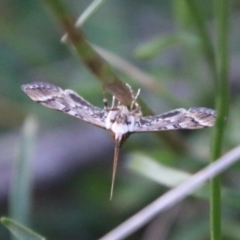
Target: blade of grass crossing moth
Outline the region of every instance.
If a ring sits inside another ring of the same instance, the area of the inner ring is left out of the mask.
[[[112,178],[111,186],[110,197],[110,201],[112,200],[113,194],[114,186],[116,175],[118,160],[119,154],[120,142],[116,140],[115,142],[114,157],[113,167]]]

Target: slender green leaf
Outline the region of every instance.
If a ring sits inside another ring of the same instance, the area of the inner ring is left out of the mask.
[[[35,146],[35,141],[37,128],[36,119],[30,115],[26,119],[23,125],[21,136],[19,140],[18,148],[15,162],[13,172],[13,178],[11,183],[10,196],[10,217],[26,225],[30,224],[29,223],[29,218],[31,206],[31,188],[32,184],[31,169],[31,163],[34,150]]]
[[[95,0],[86,8],[88,9],[85,9],[83,13],[80,15],[75,24],[76,27],[82,27],[83,24],[96,12],[105,1],[106,0]],[[65,34],[62,38],[61,40],[64,42],[66,42],[67,38],[67,34]]]
[[[157,37],[151,40],[146,43],[142,44],[135,50],[135,54],[138,58],[145,59],[149,59],[154,57],[168,50],[168,49],[177,45],[189,45],[197,47],[199,46],[200,42],[197,36],[193,34],[181,33],[177,33],[179,34],[160,36],[162,37]]]
[[[201,170],[193,175],[185,181],[176,187],[170,190],[144,208],[124,222],[116,228],[101,238],[102,240],[121,239],[125,238],[147,223],[155,217],[161,212],[166,210],[185,198],[187,196],[206,183],[210,179],[214,177],[222,172],[235,163],[240,159],[240,146],[233,149],[213,163],[206,167]]]
[[[1,218],[1,223],[7,228],[8,228],[11,233],[19,240],[44,240],[47,239],[43,237],[34,232],[28,228],[27,228],[12,220],[8,218],[4,217]]]
[[[158,162],[155,160],[141,153],[132,153],[129,160],[128,164],[128,168],[144,176],[153,181],[169,188],[173,188],[177,186],[185,181],[193,175],[189,173],[178,169],[176,169]],[[239,210],[240,208],[239,202],[240,198],[240,193],[233,190],[226,188],[222,188],[222,200],[224,204]],[[196,197],[204,199],[208,199],[210,192],[209,185],[207,184],[191,194]]]

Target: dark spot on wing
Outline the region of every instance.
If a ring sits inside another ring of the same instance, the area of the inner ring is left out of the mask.
[[[181,112],[179,111],[171,111],[169,112],[168,112],[164,114],[161,115],[161,118],[169,118],[179,114]]]
[[[62,111],[68,113],[71,109],[67,107],[66,107],[61,110]]]
[[[216,114],[215,110],[203,107],[196,107],[198,108],[193,108],[189,109],[189,111],[195,113],[195,112],[204,114],[208,114],[214,116],[216,116]]]
[[[44,104],[49,104],[50,105],[55,102],[55,99],[54,98],[50,98],[52,99],[40,100],[36,101],[37,103]]]
[[[69,95],[72,99],[73,100],[83,106],[85,106],[89,107],[89,104],[82,98],[72,93],[69,94]]]
[[[152,123],[144,119],[140,119],[139,121],[141,124],[142,125],[150,126],[151,124]]]

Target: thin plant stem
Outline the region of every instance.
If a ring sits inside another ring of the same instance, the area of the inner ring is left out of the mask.
[[[69,13],[67,6],[60,0],[45,0],[44,2],[48,5],[64,32],[68,33],[68,39],[75,49],[78,57],[80,57],[84,64],[90,69],[92,73],[96,75],[98,80],[100,81],[104,89],[109,92],[113,95],[122,103],[127,106],[130,106],[132,101],[131,94],[129,90],[125,84],[115,75],[112,69],[108,63],[95,51],[87,41],[84,34],[81,29],[76,29],[73,18]]]
[[[196,0],[185,0],[189,9],[189,12],[196,26],[201,42],[203,53],[210,71],[212,74],[213,79],[216,83],[217,76],[215,60],[215,57],[214,48],[205,23],[205,17],[204,17],[202,12],[199,8],[197,2],[194,1]]]
[[[228,113],[229,105],[229,91],[228,68],[228,33],[229,11],[229,7],[230,5],[228,0],[215,0],[216,32],[217,36],[216,47],[216,68],[217,72],[216,103],[216,107],[218,115],[216,121],[216,128],[214,129],[212,143],[212,161],[214,161],[221,156],[224,134],[226,123],[226,118]],[[220,176],[211,179],[211,188],[210,211],[210,220],[211,236],[211,240],[217,240],[221,239],[221,189]]]
[[[76,28],[80,27],[95,13],[106,0],[94,0],[85,10],[79,17],[76,22],[75,25]],[[66,42],[67,38],[67,34],[64,34],[64,35],[61,40],[64,42]]]
[[[76,23],[76,27],[79,27],[83,25],[85,21],[93,15],[106,0],[94,0],[81,15],[77,20]]]
[[[215,52],[212,44],[204,21],[204,17],[194,0],[186,0],[194,21],[198,30],[200,39],[201,39],[205,58],[213,77],[213,81],[216,85],[215,89],[215,102],[217,113],[216,127],[213,132],[211,152],[211,157],[212,161],[220,157],[223,141],[226,122],[225,120],[228,112],[229,100],[228,71],[228,51],[227,46],[228,36],[229,0],[215,0],[215,8],[216,30],[217,39]],[[211,180],[210,212],[210,222],[211,240],[219,240],[221,237],[221,186],[219,177],[216,177]]]

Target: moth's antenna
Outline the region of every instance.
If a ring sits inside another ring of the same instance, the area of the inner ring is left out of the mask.
[[[115,140],[114,158],[113,165],[112,181],[111,184],[110,199],[111,200],[112,200],[114,187],[115,180],[117,168],[119,154],[120,142],[121,141]]]

